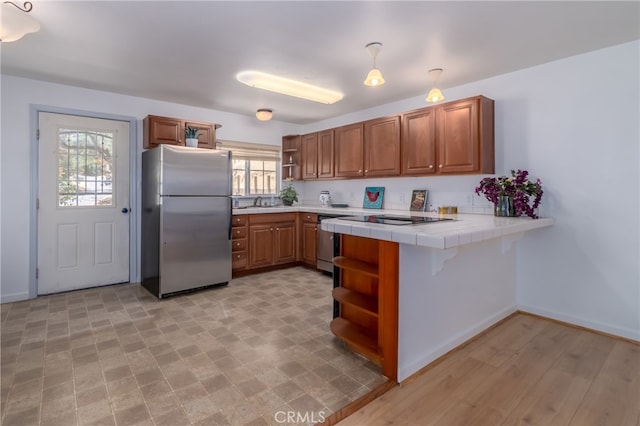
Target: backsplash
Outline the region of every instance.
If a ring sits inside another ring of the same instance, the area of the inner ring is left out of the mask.
[[[459,213],[493,214],[493,205],[484,198],[476,195],[474,189],[484,175],[467,175],[465,176],[409,177],[405,178],[401,177],[390,178],[311,181],[296,181],[291,183],[299,193],[300,203],[306,205],[319,205],[319,195],[322,190],[330,190],[332,203],[345,203],[352,207],[362,207],[365,187],[370,186],[380,186],[385,188],[383,208],[388,209],[408,210],[413,189],[425,189],[429,191],[427,205],[429,210],[435,209],[439,206],[457,206]]]

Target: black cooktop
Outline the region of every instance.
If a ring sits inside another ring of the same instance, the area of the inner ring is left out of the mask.
[[[406,216],[386,215],[366,215],[362,216],[350,216],[340,217],[340,219],[362,222],[383,224],[400,226],[401,225],[414,225],[453,220],[454,219],[439,217]]]

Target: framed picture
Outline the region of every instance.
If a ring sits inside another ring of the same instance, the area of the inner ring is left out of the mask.
[[[423,189],[418,190],[413,190],[410,206],[410,211],[421,211],[421,212],[426,210],[427,203],[428,191]]]
[[[364,195],[363,208],[368,209],[381,209],[383,201],[385,187],[366,187]]]

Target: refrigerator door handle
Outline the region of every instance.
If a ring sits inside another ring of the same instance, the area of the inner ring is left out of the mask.
[[[231,241],[232,237],[233,214],[233,200],[231,196],[227,198],[229,198],[229,210],[230,214],[229,215],[228,234],[228,240]]]

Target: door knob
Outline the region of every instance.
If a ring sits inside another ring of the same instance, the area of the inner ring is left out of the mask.
[[[129,209],[128,208],[124,208],[120,211],[125,214],[129,212]]]

